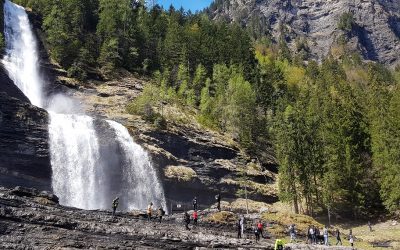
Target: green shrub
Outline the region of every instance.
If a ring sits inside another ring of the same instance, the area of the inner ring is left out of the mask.
[[[87,72],[83,69],[83,65],[79,63],[73,63],[71,66],[67,71],[67,73],[68,77],[75,78],[79,80],[79,81],[83,81],[87,79]]]
[[[158,114],[157,115],[154,121],[154,125],[157,129],[161,130],[165,130],[167,127],[167,123],[164,117]]]
[[[352,31],[353,27],[355,23],[354,17],[352,13],[343,13],[339,21],[338,28],[346,32],[348,32]]]

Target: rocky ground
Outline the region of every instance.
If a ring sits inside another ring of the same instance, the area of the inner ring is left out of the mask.
[[[225,249],[273,249],[273,240],[264,239],[257,244],[249,233],[245,239],[236,239],[234,227],[224,224],[219,224],[200,219],[199,226],[189,231],[185,230],[181,220],[183,214],[176,214],[172,216],[166,216],[161,223],[146,220],[141,213],[130,214],[126,213],[119,213],[114,218],[109,211],[87,211],[59,205],[57,197],[47,192],[41,192],[31,189],[17,187],[13,189],[0,188],[0,249],[142,249],[208,249],[212,248]],[[324,247],[300,245],[292,245],[292,249],[324,249]],[[344,247],[331,249],[347,249]]]
[[[129,249],[138,247],[148,249],[191,249],[195,247],[203,248],[255,248],[272,249],[270,241],[265,240],[259,244],[255,244],[254,240],[250,239],[236,240],[232,230],[201,226],[190,231],[185,230],[180,220],[181,215],[168,217],[161,223],[149,222],[139,215],[119,214],[114,219],[108,211],[85,211],[58,205],[54,196],[44,193],[40,193],[30,190],[15,189],[15,190],[0,189],[0,249]]]

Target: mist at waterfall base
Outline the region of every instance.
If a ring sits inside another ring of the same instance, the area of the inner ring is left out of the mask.
[[[49,137],[52,171],[52,186],[54,193],[60,197],[60,204],[85,209],[110,209],[112,200],[117,196],[121,197],[119,210],[144,209],[149,202],[153,202],[157,206],[166,207],[163,189],[146,151],[139,145],[134,142],[126,128],[120,124],[113,121],[105,121],[85,115],[81,106],[76,100],[63,94],[57,94],[47,97],[43,94],[44,82],[39,70],[39,59],[37,43],[24,8],[6,0],[4,6],[6,50],[3,62],[10,77],[34,105],[47,109],[50,117],[49,126]]]

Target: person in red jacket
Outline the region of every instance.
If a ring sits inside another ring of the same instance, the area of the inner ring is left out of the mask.
[[[193,217],[192,215],[193,219],[194,225],[198,226],[197,225],[198,218],[198,214],[197,210],[194,210],[193,215]]]
[[[261,237],[263,237],[263,225],[260,219],[259,222],[257,224],[257,230],[258,230]]]

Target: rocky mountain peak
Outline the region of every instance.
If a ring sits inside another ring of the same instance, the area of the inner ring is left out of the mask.
[[[398,52],[400,48],[400,1],[395,0],[279,0],[217,0],[210,7],[208,11],[212,18],[239,22],[257,32],[269,33],[276,42],[280,37],[284,37],[291,49],[296,51],[296,40],[303,39],[309,47],[309,56],[313,59],[320,60],[332,51],[345,34],[347,43],[351,49],[360,52],[364,59],[376,61],[393,66],[400,63],[400,56]],[[352,31],[347,34],[339,26],[342,16],[348,13],[352,15],[354,23]]]

